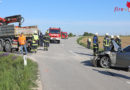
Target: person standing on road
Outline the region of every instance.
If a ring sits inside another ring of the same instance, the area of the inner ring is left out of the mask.
[[[43,47],[43,34],[41,33],[40,32],[39,39],[40,43],[39,41],[41,47]]]
[[[27,51],[26,42],[26,35],[25,37],[23,33],[22,32],[18,38],[18,41],[20,46],[20,50],[22,54],[24,54],[23,51],[23,47],[25,51],[25,55],[27,55]]]
[[[93,52],[94,56],[98,54],[99,46],[98,37],[98,33],[95,33],[94,37],[93,38]]]
[[[87,48],[90,49],[91,47],[91,40],[90,36],[87,40]]]
[[[32,51],[34,51],[36,53],[37,52],[38,44],[39,37],[37,32],[36,30],[32,37]]]
[[[47,51],[48,51],[49,44],[50,42],[50,38],[48,33],[46,31],[46,33],[43,39],[44,39],[44,50]]]
[[[120,47],[121,49],[121,40],[119,35],[117,35],[115,41]]]
[[[104,39],[103,43],[104,51],[109,51],[110,50],[111,40],[108,33],[106,33]]]

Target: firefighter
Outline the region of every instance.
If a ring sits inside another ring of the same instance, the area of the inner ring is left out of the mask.
[[[109,51],[110,49],[111,41],[108,33],[106,33],[104,38],[103,43],[104,51]]]
[[[48,30],[47,30],[46,34],[47,40],[47,45],[49,48],[50,44],[50,38]]]
[[[98,54],[99,45],[98,38],[98,33],[95,33],[94,37],[93,38],[93,52],[94,56]]]
[[[117,35],[115,41],[120,47],[121,49],[121,40],[119,35]]]
[[[42,48],[43,46],[43,35],[40,31],[39,39],[39,43]]]
[[[48,32],[46,32],[46,33],[43,39],[44,39],[44,50],[47,51],[48,51],[49,44],[50,42],[50,38]]]
[[[23,47],[25,51],[25,56],[27,53],[26,40],[26,35],[25,37],[23,33],[22,32],[18,39],[19,44],[20,46],[20,50],[22,54],[24,54],[23,51]]]
[[[87,48],[90,49],[91,47],[91,40],[90,36],[87,40]]]
[[[36,30],[32,37],[32,52],[33,50],[36,54],[38,46],[38,41],[39,39],[37,31]]]
[[[111,47],[110,50],[113,51],[115,51],[114,48],[113,42],[112,42],[114,39],[114,35],[111,35],[111,45],[110,43]]]

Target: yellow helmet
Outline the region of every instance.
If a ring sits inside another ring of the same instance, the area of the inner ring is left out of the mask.
[[[37,31],[36,31],[33,33],[37,34]]]

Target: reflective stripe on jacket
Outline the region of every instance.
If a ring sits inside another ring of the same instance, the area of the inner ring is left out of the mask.
[[[103,44],[105,46],[110,46],[111,45],[111,41],[110,38],[105,38]]]
[[[39,39],[38,35],[33,35],[33,40],[39,40]]]
[[[34,33],[32,41],[32,44],[33,42],[32,46],[38,46],[38,43],[39,37],[36,33],[36,36]]]

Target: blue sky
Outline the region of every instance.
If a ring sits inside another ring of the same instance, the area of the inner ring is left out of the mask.
[[[99,34],[103,34],[107,32],[111,34],[120,34],[129,35],[130,33],[130,12],[125,12],[127,11],[121,12],[116,12],[115,14],[114,9],[116,7],[127,8],[126,5],[127,0],[0,0],[0,17],[3,17],[12,15],[21,14],[25,19],[24,26],[29,25],[38,25],[40,30],[41,28],[42,32],[44,32],[50,27],[61,27],[61,28],[63,31],[72,32],[75,34],[83,34],[83,32],[91,32],[93,33],[98,32]]]

